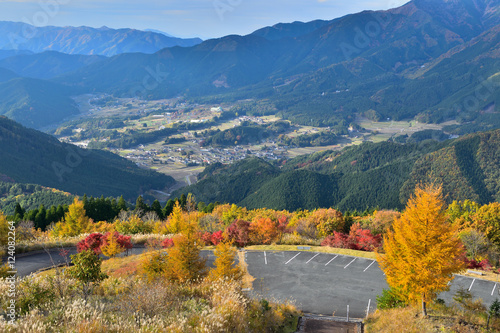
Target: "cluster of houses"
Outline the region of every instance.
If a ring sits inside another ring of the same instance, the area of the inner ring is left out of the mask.
[[[130,151],[125,157],[133,161],[138,165],[142,167],[155,164],[160,164],[179,163],[187,166],[202,165],[207,165],[219,162],[220,163],[227,164],[235,162],[250,156],[253,156],[268,160],[278,160],[284,158],[287,152],[286,147],[278,147],[273,145],[259,149],[248,148],[239,146],[224,148],[213,147],[201,148],[197,145],[180,148],[172,147],[167,147],[159,149],[147,149],[142,145],[135,149]]]

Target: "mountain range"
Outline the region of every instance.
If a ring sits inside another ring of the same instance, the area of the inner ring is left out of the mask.
[[[69,54],[113,56],[119,54],[129,52],[153,53],[164,48],[176,46],[189,47],[200,43],[203,41],[198,38],[182,39],[151,31],[143,31],[132,29],[113,29],[106,27],[97,28],[85,27],[56,27],[52,26],[38,27],[24,23],[16,22],[0,21],[0,50],[23,50],[38,53],[45,51],[56,51]]]
[[[82,68],[73,73],[58,78],[57,82],[82,87],[88,91],[103,91],[122,96],[134,94],[134,90],[147,73],[146,68],[156,70],[160,79],[157,87],[142,94],[147,98],[156,98],[184,95],[192,97],[218,96],[218,101],[261,97],[272,99],[283,117],[302,123],[315,119],[314,125],[328,126],[335,122],[348,121],[349,114],[374,110],[384,118],[404,119],[418,116],[423,120],[435,122],[454,117],[467,108],[461,105],[461,98],[470,94],[484,81],[497,74],[499,66],[499,2],[491,0],[414,0],[401,7],[385,11],[366,11],[329,21],[297,22],[264,28],[246,36],[233,35],[207,41],[189,48],[166,48],[152,55],[138,54],[123,54]],[[473,111],[478,111],[498,99],[496,89],[479,100]]]
[[[155,99],[183,95],[197,102],[215,103],[252,98],[266,99],[273,103],[278,116],[303,125],[348,127],[357,114],[370,114],[375,119],[415,119],[425,122],[441,122],[447,120],[472,121],[486,110],[498,118],[499,92],[496,88],[500,63],[500,3],[496,0],[414,0],[402,6],[386,11],[366,11],[327,21],[282,23],[260,29],[246,36],[233,35],[205,41],[190,47],[166,47],[154,53],[121,53],[129,50],[116,40],[108,38],[116,55],[108,58],[93,56],[70,56],[59,53],[19,54],[0,60],[0,66],[13,71],[20,76],[48,80],[73,88],[67,91],[73,94],[80,93],[105,92],[116,96]],[[79,28],[65,28],[66,41],[57,37],[62,28],[47,27],[36,31],[47,39],[62,43],[71,49],[51,48],[68,53],[85,53],[77,50],[82,34],[91,30],[98,35],[93,42],[107,48],[101,37],[122,33],[122,30]],[[154,86],[143,87],[144,78],[153,75]],[[34,121],[16,117],[26,125],[33,126]],[[156,33],[127,30],[123,34]],[[0,114],[13,114],[17,111],[2,109]],[[103,51],[85,51],[92,54],[107,53]],[[38,52],[45,48],[32,49]]]

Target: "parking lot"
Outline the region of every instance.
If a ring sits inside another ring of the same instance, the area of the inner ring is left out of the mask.
[[[484,280],[477,278],[468,277],[459,275],[455,275],[455,277],[450,286],[450,290],[439,295],[439,298],[443,299],[448,304],[453,301],[453,297],[460,288],[470,291],[475,298],[481,298],[488,307],[497,297],[500,301],[500,295],[499,284],[496,282]]]
[[[256,279],[253,284],[254,292],[267,298],[286,299],[294,299],[297,306],[305,312],[310,313],[342,317],[347,317],[347,306],[349,306],[349,317],[354,318],[365,318],[367,311],[372,312],[376,309],[376,296],[381,294],[383,289],[388,287],[383,273],[375,260],[334,254],[292,251],[288,252],[260,252],[246,251],[246,257],[249,273]],[[480,298],[489,306],[499,295],[499,286],[494,282],[457,275],[451,284],[450,291],[438,295],[448,303],[452,302],[453,296],[460,287],[471,291],[474,297]]]
[[[355,318],[364,318],[368,310],[373,311],[376,307],[376,296],[381,294],[383,288],[388,288],[383,274],[376,261],[369,259],[322,253],[302,252],[246,252],[249,273],[255,278],[254,285],[254,291],[261,294],[265,297],[274,297],[280,299],[294,299],[298,307],[307,313],[311,313],[347,317],[347,307],[349,304],[349,316]]]

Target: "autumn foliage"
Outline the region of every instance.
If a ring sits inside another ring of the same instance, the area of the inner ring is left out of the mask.
[[[349,234],[334,231],[332,236],[327,236],[320,245],[338,248],[342,248],[366,251],[373,251],[378,248],[381,244],[381,235],[373,235],[370,230],[366,229],[361,229],[359,224],[355,224],[351,226]]]
[[[216,258],[214,264],[215,267],[211,270],[209,275],[213,280],[222,279],[227,279],[239,281],[243,275],[242,271],[239,266],[235,265],[235,259],[237,251],[233,246],[232,248],[231,242],[226,240],[222,240],[216,247],[214,254]]]
[[[384,237],[383,253],[378,254],[378,260],[382,269],[386,275],[388,284],[395,290],[400,290],[403,297],[411,303],[422,302],[422,311],[426,316],[426,303],[432,301],[437,294],[447,289],[448,284],[453,278],[453,274],[459,272],[463,267],[463,263],[459,258],[463,251],[458,235],[457,229],[448,222],[445,213],[441,187],[430,186],[416,188],[415,195],[408,201],[405,212],[393,224],[393,231],[389,231]]]
[[[68,210],[65,214],[64,221],[56,223],[54,227],[51,232],[53,236],[57,237],[72,236],[77,236],[84,233],[88,232],[92,225],[92,220],[87,217],[83,202],[75,198],[73,203],[69,206]]]
[[[96,255],[103,254],[109,256],[113,256],[124,251],[133,247],[130,236],[126,236],[122,235],[117,232],[111,233],[109,232],[104,234],[98,233],[93,233],[88,236],[77,244],[77,251],[82,252],[88,250],[93,251]],[[110,254],[115,253],[112,255]]]
[[[161,244],[163,248],[169,248],[173,246],[174,244],[172,239],[171,238],[167,238],[163,240]]]
[[[227,238],[238,246],[243,247],[249,243],[250,239],[250,222],[244,220],[238,219],[233,222],[226,230]]]
[[[105,255],[109,257],[113,257],[120,253],[124,252],[124,251],[132,248],[133,247],[130,241],[130,236],[121,235],[117,232],[109,232],[104,235],[103,239],[103,243],[101,246],[101,252]]]
[[[344,221],[342,213],[334,209],[330,208],[331,209],[319,209],[314,211],[309,218],[312,224],[316,226],[318,230],[320,238],[325,236],[332,235],[335,231],[339,232],[343,231],[344,225]]]
[[[259,244],[270,244],[278,238],[279,234],[277,221],[274,221],[270,218],[266,217],[262,217],[253,221],[251,225],[249,230],[250,232],[249,236],[252,243]]]
[[[212,245],[218,245],[224,238],[223,231],[217,231],[212,233],[208,232],[201,233],[200,236],[205,245],[209,246]]]
[[[87,250],[91,250],[97,255],[101,254],[101,248],[103,241],[104,235],[100,233],[92,233],[84,239],[78,243],[77,244],[77,250],[78,252],[82,252]]]

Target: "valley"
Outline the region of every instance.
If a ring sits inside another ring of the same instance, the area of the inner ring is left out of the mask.
[[[54,127],[45,129],[55,134],[61,141],[71,143],[84,148],[97,145],[131,161],[141,168],[148,168],[173,177],[179,183],[176,187],[191,185],[197,182],[196,176],[204,170],[205,166],[218,163],[230,164],[252,156],[276,163],[298,156],[328,150],[339,150],[352,145],[358,145],[364,142],[377,142],[386,141],[402,135],[410,136],[414,133],[427,130],[441,131],[444,126],[457,124],[456,120],[438,124],[420,123],[416,120],[404,121],[374,121],[359,115],[345,133],[337,136],[335,144],[311,144],[310,140],[301,140],[298,145],[293,139],[329,133],[330,128],[307,126],[294,124],[282,132],[267,136],[253,137],[248,143],[204,144],[209,134],[228,130],[246,124],[268,126],[281,121],[279,117],[272,115],[241,115],[234,111],[243,109],[241,105],[252,105],[250,112],[268,108],[268,100],[247,100],[231,103],[203,105],[196,103],[190,103],[183,98],[156,100],[143,100],[135,98],[116,98],[106,94],[86,94],[74,97],[81,114]],[[179,131],[170,135],[153,136],[150,142],[124,148],[114,147],[110,142],[119,140],[131,133],[153,133],[170,128],[180,127]],[[169,198],[163,194],[151,192],[158,199]]]

